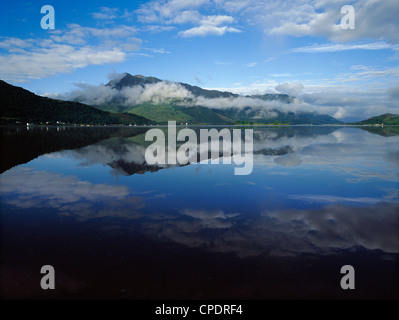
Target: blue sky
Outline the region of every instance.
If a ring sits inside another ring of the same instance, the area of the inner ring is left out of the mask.
[[[332,1],[320,0],[309,1],[299,0],[288,1],[272,0],[225,0],[79,1],[58,1],[3,1],[0,7],[0,79],[42,95],[63,94],[76,89],[76,85],[84,83],[96,86],[106,83],[116,74],[126,72],[212,88],[221,89],[243,94],[260,93],[286,93],[294,95],[304,104],[342,120],[362,119],[387,112],[399,113],[399,2],[395,0]],[[40,23],[43,16],[40,12],[42,5],[52,5],[55,10],[55,29],[42,30]],[[341,7],[345,5],[352,5],[355,13],[355,29],[341,29]]]

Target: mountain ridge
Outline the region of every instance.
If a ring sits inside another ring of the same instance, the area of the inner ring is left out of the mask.
[[[358,125],[399,125],[399,114],[396,114],[387,113],[380,115],[371,117],[367,119],[357,122],[351,123],[349,124]]]
[[[121,104],[121,100],[116,100],[105,106],[98,106],[83,104],[78,101],[67,101],[38,96],[28,90],[12,85],[0,80],[0,103],[2,107],[0,124],[11,124],[28,122],[50,124],[60,123],[77,124],[144,124],[167,123],[170,119],[179,123],[198,124],[215,124],[219,125],[246,124],[344,124],[330,116],[315,112],[291,111],[295,106],[295,98],[285,94],[269,94],[244,96],[225,91],[209,90],[187,84],[169,81],[164,81],[155,77],[148,77],[141,75],[132,76],[127,72],[108,82],[104,87],[110,87],[117,91],[129,87],[139,86],[144,89],[149,85],[154,85],[161,82],[181,86],[191,93],[186,99],[173,98],[165,102],[156,103],[150,102],[126,106]],[[262,106],[254,109],[250,106],[241,107],[227,106],[215,108],[198,104],[198,101],[223,101],[228,103],[236,98],[243,99],[249,98],[244,102],[248,104],[255,99]],[[351,124],[399,124],[399,115],[385,114]],[[205,99],[196,101],[197,105],[190,101],[200,96]],[[273,108],[273,105],[283,106],[283,109]],[[266,102],[263,110],[262,101]]]
[[[193,104],[192,98],[180,99],[170,99],[164,102],[158,103],[147,102],[134,104],[129,104],[121,97],[115,98],[108,103],[100,105],[92,105],[102,110],[116,112],[124,112],[133,113],[161,123],[165,123],[169,120],[175,120],[179,122],[186,122],[192,124],[252,124],[256,123],[269,124],[341,124],[342,122],[328,115],[320,114],[316,112],[290,111],[284,112],[276,107],[268,107],[268,104],[275,102],[284,105],[288,110],[291,103],[293,103],[295,98],[286,94],[240,95],[231,92],[205,89],[185,83],[161,80],[155,77],[148,77],[141,75],[132,75],[128,73],[123,73],[118,77],[108,82],[105,86],[119,91],[138,86],[143,89],[148,85],[154,85],[162,82],[166,84],[174,84],[187,90],[195,99],[200,98],[198,104]],[[209,107],[201,104],[201,101],[216,101],[216,99],[222,99],[227,103],[236,99],[246,99],[247,106],[239,108],[233,106],[224,108]],[[263,103],[267,110],[265,110],[258,106],[254,109],[250,102]]]

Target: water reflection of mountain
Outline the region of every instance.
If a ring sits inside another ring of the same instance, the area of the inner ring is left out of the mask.
[[[146,164],[144,156],[146,147],[151,143],[144,140],[145,133],[149,128],[104,127],[98,128],[64,127],[39,127],[27,128],[23,127],[15,128],[0,128],[2,137],[2,146],[6,155],[1,158],[0,172],[3,172],[17,165],[28,162],[41,155],[64,150],[72,150],[71,154],[84,162],[97,163],[110,166],[116,175],[131,175],[136,173],[155,172],[169,165],[157,166]],[[319,137],[329,135],[342,128],[331,126],[288,126],[280,127],[252,127],[254,131],[254,155],[273,156],[281,156],[293,154],[298,148],[298,140],[301,147],[309,145]],[[379,135],[392,135],[392,128],[361,128]],[[241,127],[237,126],[228,129],[246,129],[251,127],[245,126]],[[192,127],[199,137],[199,130],[204,127]],[[167,127],[159,127],[167,135]],[[207,158],[211,159],[211,155],[209,150]],[[290,162],[300,160],[289,158]],[[220,150],[219,157],[223,156]],[[222,126],[216,129],[221,130]]]
[[[108,165],[114,170],[112,174],[119,175],[125,175],[142,174],[146,172],[155,172],[161,169],[167,168],[176,165],[148,165],[145,160],[145,153],[146,147],[152,143],[144,140],[144,133],[133,137],[116,138],[105,140],[70,152],[73,156],[86,164],[97,164]],[[264,128],[254,129],[254,155],[276,156],[289,154],[295,151],[294,145],[297,141],[302,139],[304,144],[314,141],[318,137],[322,135],[327,135],[337,130],[339,127],[270,127]],[[198,138],[200,136],[199,127],[194,127]],[[211,149],[205,157],[211,160]],[[219,157],[223,156],[222,151],[222,147],[220,146],[219,153]],[[161,128],[165,133],[167,136],[167,128]],[[244,131],[242,131],[242,139],[244,139]],[[200,159],[199,152],[196,159]],[[245,129],[243,126],[238,128]],[[177,144],[177,149],[179,145],[181,142]]]
[[[360,126],[361,129],[369,132],[370,133],[376,134],[387,137],[390,136],[398,136],[399,134],[399,127],[397,126],[388,126],[382,127],[364,126]]]
[[[26,163],[44,154],[63,150],[80,148],[114,136],[135,135],[146,131],[144,128],[131,129],[114,127],[101,128],[63,127],[3,127],[0,128],[1,138],[1,144],[3,152],[0,162],[0,173],[20,164]]]

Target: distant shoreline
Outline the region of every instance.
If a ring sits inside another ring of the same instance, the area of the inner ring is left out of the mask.
[[[240,127],[373,127],[377,128],[392,127],[399,127],[399,125],[392,125],[356,124],[289,124],[283,124],[285,125],[277,124],[212,124],[176,124],[176,127]],[[167,127],[169,124],[145,125],[125,125],[121,124],[101,125],[88,125],[84,124],[74,125],[73,124],[57,125],[31,124],[29,125],[17,124],[2,124],[0,127],[8,128],[12,127],[19,128],[61,128],[65,127],[72,128],[110,128],[108,127],[116,128],[142,128],[149,127],[153,128],[160,127]]]

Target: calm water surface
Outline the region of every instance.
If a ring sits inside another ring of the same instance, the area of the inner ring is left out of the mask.
[[[308,299],[399,298],[399,132],[397,128],[313,127],[254,127],[254,163],[251,175],[234,176],[235,165],[198,163],[182,166],[152,166],[145,163],[144,153],[149,144],[144,138],[147,128],[2,128],[2,147],[0,185],[1,217],[1,297],[8,299],[206,299]],[[43,291],[40,287],[40,267],[51,264],[56,270],[56,290]],[[356,290],[341,290],[342,265],[352,265],[355,270]]]

